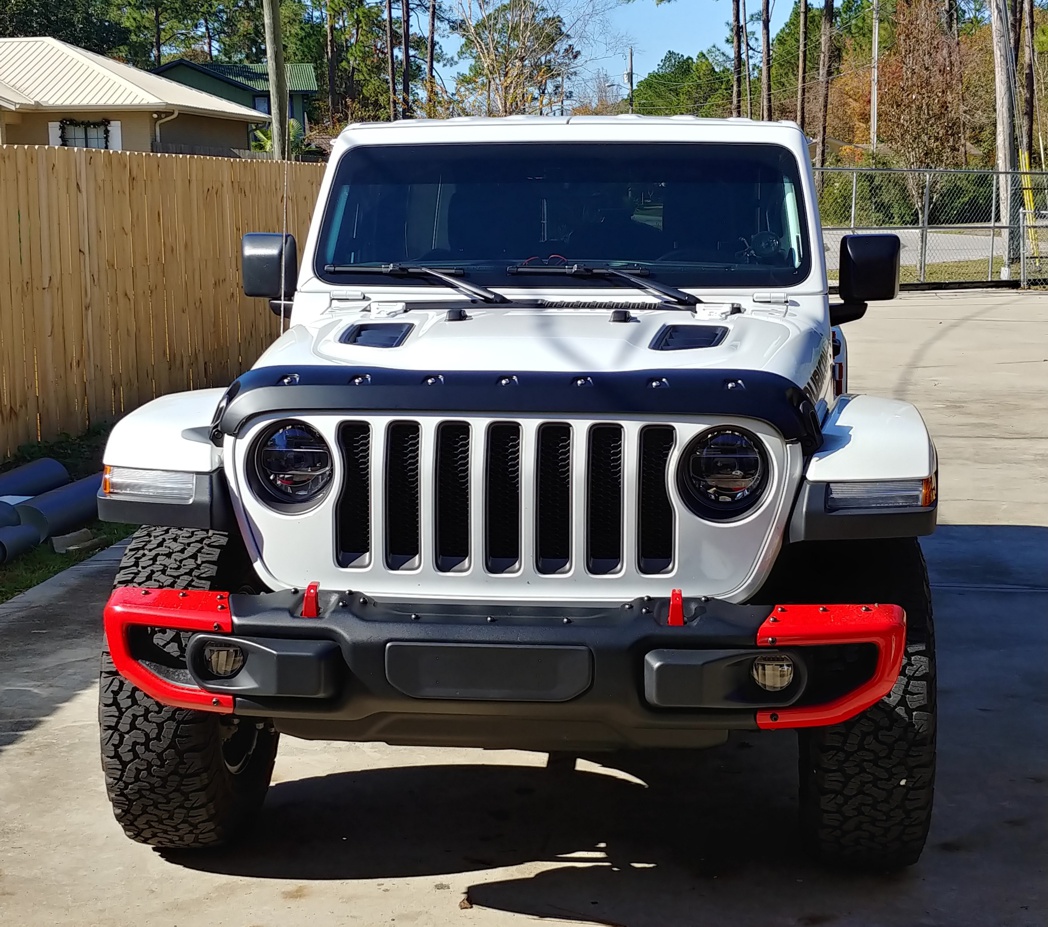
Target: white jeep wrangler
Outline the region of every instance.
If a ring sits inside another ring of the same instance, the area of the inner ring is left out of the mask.
[[[937,454],[919,413],[905,402],[848,394],[845,348],[838,326],[898,292],[899,240],[892,235],[848,236],[841,243],[839,301],[831,303],[807,141],[796,125],[733,120],[574,118],[420,121],[348,127],[334,147],[301,263],[291,236],[247,235],[243,246],[243,286],[290,320],[290,328],[231,386],[162,397],[123,418],[108,441],[100,517],[144,525],[128,548],[106,611],[100,701],[103,766],[115,815],[130,838],[159,847],[206,847],[237,837],[254,821],[269,784],[279,736],[402,744],[534,749],[556,753],[718,745],[733,731],[797,729],[800,743],[800,831],[806,848],[825,861],[885,870],[915,863],[926,839],[932,804],[935,740],[935,671],[930,593],[917,537],[935,529]]]

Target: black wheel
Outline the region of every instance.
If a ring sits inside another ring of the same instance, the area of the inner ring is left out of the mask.
[[[194,848],[214,846],[236,839],[248,829],[264,799],[270,783],[279,737],[270,724],[251,718],[241,719],[161,705],[117,674],[107,650],[102,652],[100,679],[99,714],[102,765],[108,794],[117,820],[132,840],[162,848]],[[124,554],[115,585],[171,588],[258,591],[260,587],[238,537],[196,529],[140,528]],[[155,649],[150,659],[166,667],[184,668],[185,636],[179,632],[146,630],[147,638],[141,644]]]
[[[799,545],[785,553],[790,574],[786,602],[878,602],[902,605],[907,615],[907,641],[901,672],[891,692],[875,705],[843,724],[799,731],[799,789],[801,837],[808,852],[825,863],[858,869],[882,871],[899,869],[917,863],[926,841],[932,813],[936,747],[936,677],[931,599],[925,562],[916,539],[885,540]]]

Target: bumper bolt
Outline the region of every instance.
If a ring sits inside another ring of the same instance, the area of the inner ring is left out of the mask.
[[[220,604],[220,605],[216,606],[218,611],[222,611],[226,610],[226,606]]]
[[[489,615],[486,619],[488,623],[495,623],[497,619],[493,616]]]
[[[368,601],[366,597],[362,596],[358,599],[360,605],[367,605]]]
[[[220,701],[217,697],[212,699],[212,704],[214,707],[218,707],[220,705]]]
[[[631,610],[633,608],[633,604],[631,603],[627,603],[622,606],[622,607],[627,610]]]
[[[782,613],[786,612],[786,608],[783,606],[779,606],[776,610],[777,612]]]
[[[868,606],[862,606],[861,609],[862,612],[870,612],[872,609]]]
[[[821,612],[819,613],[824,613],[828,612],[828,608],[825,606],[820,606],[819,611]]]
[[[411,616],[411,620],[416,621],[420,620],[421,617],[420,614],[414,613]]]
[[[642,613],[645,614],[651,614],[652,610],[650,608],[644,607],[646,608],[642,608]]]
[[[146,589],[143,589],[141,593],[142,596],[148,596],[150,593],[150,591]]]
[[[777,638],[773,637],[769,637],[767,640],[769,646],[773,646],[777,643]]]
[[[775,623],[780,622],[778,618],[774,616],[772,616],[768,618],[769,623]]]
[[[220,624],[218,622],[214,622],[216,623],[213,623],[213,630],[218,632],[221,628]]]
[[[571,623],[571,619],[567,617],[562,618],[562,623],[566,625]]]
[[[780,719],[778,713],[776,713],[772,712],[770,716],[770,720],[774,722],[776,722]]]
[[[183,598],[187,597],[188,593],[184,591],[180,591],[182,592],[179,592],[179,598]]]

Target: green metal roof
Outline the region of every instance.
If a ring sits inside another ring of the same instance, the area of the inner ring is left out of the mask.
[[[267,66],[263,64],[235,64],[211,62],[197,62],[197,66],[204,70],[212,72],[218,77],[239,82],[256,90],[268,92],[269,82]],[[319,92],[313,65],[308,63],[292,63],[286,65],[288,91],[292,93],[314,93]]]

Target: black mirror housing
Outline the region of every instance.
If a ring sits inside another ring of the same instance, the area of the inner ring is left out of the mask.
[[[273,300],[286,301],[293,297],[297,283],[298,267],[297,244],[294,236],[277,233],[247,233],[242,238],[242,284],[245,295]]]
[[[844,303],[860,303],[894,299],[899,293],[901,244],[899,237],[893,234],[845,235],[840,244],[839,295]]]

